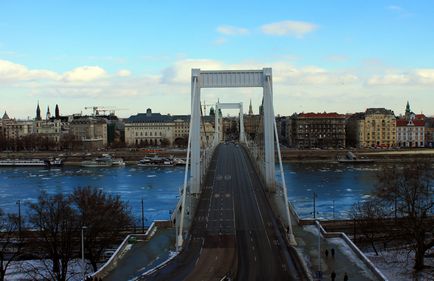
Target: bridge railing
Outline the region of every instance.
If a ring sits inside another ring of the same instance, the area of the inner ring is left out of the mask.
[[[170,222],[161,220],[156,220],[158,221],[154,221],[144,234],[130,234],[126,236],[126,237],[106,263],[95,272],[87,275],[94,278],[103,278],[107,276],[110,272],[116,268],[119,262],[125,254],[130,248],[131,242],[132,239],[137,240],[137,239],[144,240],[150,240],[154,235],[159,227],[164,227],[162,228],[170,227]]]
[[[265,176],[265,163],[262,151],[258,146],[253,140],[249,140],[246,142],[246,146],[248,149],[248,153],[251,159],[254,164],[257,171],[260,175],[262,180]]]
[[[212,142],[209,146],[204,149],[203,149],[201,157],[201,182],[204,182],[206,174],[208,170],[216,145],[213,143]]]

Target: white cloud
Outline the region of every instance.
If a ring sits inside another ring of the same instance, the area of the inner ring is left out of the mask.
[[[227,25],[225,25],[217,27],[217,32],[221,34],[233,36],[238,35],[245,35],[249,34],[249,30],[245,28],[231,26]]]
[[[70,71],[66,72],[63,76],[63,80],[69,82],[87,82],[96,80],[104,78],[107,76],[107,72],[102,68],[98,66],[81,66],[83,67],[78,67]]]
[[[400,11],[404,10],[399,6],[395,5],[390,5],[386,7],[388,10],[395,11]]]
[[[430,111],[422,105],[434,103],[430,90],[434,84],[434,69],[388,70],[383,67],[376,68],[373,76],[365,78],[363,69],[354,69],[335,71],[313,65],[300,67],[292,61],[277,60],[272,62],[249,61],[229,64],[221,61],[208,59],[181,59],[158,72],[148,75],[131,74],[126,68],[110,74],[101,67],[78,67],[64,74],[43,70],[32,70],[25,66],[10,62],[0,61],[0,96],[3,107],[18,117],[32,114],[24,107],[28,99],[32,105],[27,106],[32,110],[37,98],[46,103],[59,103],[66,112],[79,112],[84,105],[100,104],[102,98],[105,105],[115,105],[129,110],[120,112],[122,117],[144,111],[149,106],[153,111],[163,113],[186,114],[190,112],[191,69],[214,70],[261,69],[265,67],[271,67],[273,71],[273,84],[276,112],[282,114],[291,114],[295,111],[331,111],[346,112],[363,111],[366,107],[383,106],[395,110],[400,109],[401,103],[406,101],[409,95],[417,95],[420,108]],[[250,97],[258,97],[252,101],[256,112],[262,93],[261,89],[251,88],[220,90],[211,89],[204,91],[207,102],[213,102],[220,97],[222,102],[249,102]],[[80,81],[80,83],[73,83],[69,81]],[[228,91],[229,95],[221,94]]]
[[[131,71],[124,69],[122,69],[117,72],[117,76],[122,77],[127,77],[131,75]]]
[[[415,71],[415,74],[418,79],[420,83],[426,84],[430,84],[434,83],[434,69],[419,69]]]
[[[401,85],[409,83],[411,81],[411,77],[409,75],[403,74],[386,74],[388,75],[380,76],[373,76],[366,82],[370,85]]]
[[[206,59],[200,59],[194,60],[188,59],[186,60],[182,60],[177,62],[171,66],[167,68],[162,71],[161,80],[161,84],[169,84],[176,83],[174,84],[185,83],[190,83],[191,75],[191,69],[196,68],[200,68],[204,70],[208,70],[225,69],[224,64],[218,61]]]
[[[213,42],[214,45],[222,45],[226,43],[227,42],[226,38],[221,37],[219,38],[218,38],[215,40]]]
[[[370,85],[395,86],[393,85],[408,85],[413,86],[420,85],[418,86],[429,85],[434,84],[434,69],[417,69],[406,72],[398,73],[388,73],[384,75],[377,75],[372,77],[367,80],[367,84]]]
[[[311,23],[299,21],[292,21],[286,20],[288,21],[284,21],[267,24],[261,26],[261,31],[265,34],[275,36],[292,36],[298,38],[302,38],[306,34],[312,32],[319,27],[316,25]]]
[[[0,80],[26,81],[36,79],[46,79],[55,80],[60,78],[60,75],[54,72],[46,70],[41,70],[37,69],[33,70],[28,69],[26,66],[8,61],[4,60],[0,60]]]

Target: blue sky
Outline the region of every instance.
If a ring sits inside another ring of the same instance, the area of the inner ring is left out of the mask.
[[[7,110],[10,116],[18,118],[33,117],[35,105],[38,99],[43,107],[59,104],[63,113],[68,114],[84,111],[84,106],[101,105],[125,108],[118,115],[126,117],[151,107],[154,112],[189,114],[190,72],[192,67],[204,69],[253,69],[265,67],[273,67],[275,112],[284,115],[300,112],[336,111],[342,113],[363,111],[368,107],[385,107],[394,110],[396,114],[402,113],[408,99],[416,113],[434,114],[434,56],[434,1],[178,1],[0,1],[0,111]],[[261,89],[206,90],[202,98],[208,104],[216,101],[249,103],[250,97],[256,111],[261,99]]]

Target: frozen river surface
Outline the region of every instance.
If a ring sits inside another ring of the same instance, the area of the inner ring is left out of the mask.
[[[128,201],[135,217],[140,218],[142,197],[144,201],[145,216],[148,224],[154,219],[168,219],[171,211],[175,206],[179,197],[179,189],[183,182],[185,167],[156,168],[127,166],[115,168],[93,168],[65,167],[61,169],[21,168],[0,168],[0,208],[7,212],[17,212],[17,200],[21,201],[25,213],[26,203],[35,201],[41,190],[44,190],[51,194],[61,192],[69,195],[76,186],[92,186],[113,194],[119,194],[123,200]],[[353,203],[368,198],[370,192],[375,185],[378,166],[374,165],[362,165],[352,166],[329,163],[287,163],[284,168],[289,197],[302,217],[311,217],[313,209],[313,191],[317,194],[316,202],[317,212],[317,217],[328,218],[344,218]],[[280,177],[278,166],[276,172],[278,178]]]

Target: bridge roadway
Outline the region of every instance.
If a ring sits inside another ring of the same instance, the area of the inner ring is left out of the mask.
[[[149,276],[145,276],[140,280],[220,280],[225,276],[238,280],[304,280],[305,278],[297,266],[297,261],[294,254],[295,250],[286,244],[282,232],[272,212],[261,182],[243,148],[234,144],[222,144],[217,147],[208,172],[191,230],[191,234],[182,252],[164,267]]]

